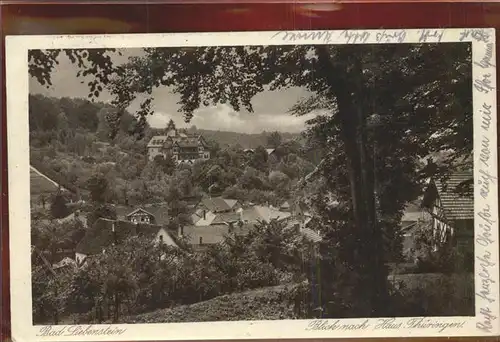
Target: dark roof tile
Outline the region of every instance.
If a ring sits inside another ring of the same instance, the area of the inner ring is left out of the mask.
[[[465,171],[461,172],[458,172],[451,175],[446,179],[442,180],[437,180],[435,183],[446,219],[451,220],[470,220],[474,219],[474,202],[473,193],[470,191],[460,191],[460,188],[463,187],[473,179],[473,175],[472,171]]]

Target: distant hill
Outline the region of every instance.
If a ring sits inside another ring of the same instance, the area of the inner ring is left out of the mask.
[[[208,141],[216,141],[221,148],[232,146],[239,144],[242,148],[256,148],[259,146],[267,146],[267,137],[273,132],[264,132],[256,134],[242,133],[226,131],[207,130],[205,129],[190,128],[186,131],[191,134],[195,133],[200,134]],[[301,139],[301,133],[296,133],[280,132],[283,141],[295,140],[296,139]],[[161,129],[155,130],[155,134],[161,134]]]

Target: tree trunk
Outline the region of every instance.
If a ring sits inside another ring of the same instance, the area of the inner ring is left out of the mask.
[[[384,253],[382,241],[382,233],[376,217],[374,171],[368,152],[366,127],[365,123],[369,108],[363,102],[363,80],[362,65],[358,54],[343,47],[337,48],[337,54],[332,57],[327,47],[319,46],[317,51],[321,68],[324,72],[332,95],[336,98],[338,109],[338,121],[341,128],[341,138],[343,142],[348,162],[348,169],[354,216],[356,243],[353,260],[355,264],[353,266],[359,274],[360,282],[356,287],[359,294],[366,303],[357,309],[365,312],[356,312],[357,315],[376,316],[383,315],[387,291],[387,278],[383,258]]]
[[[119,318],[120,299],[120,298],[118,293],[117,292],[114,296],[114,310],[113,319],[114,323],[117,323]]]

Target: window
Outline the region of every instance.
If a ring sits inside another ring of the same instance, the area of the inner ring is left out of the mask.
[[[163,243],[164,242],[163,235],[160,235],[159,237],[160,243]]]
[[[203,240],[202,237],[199,237],[199,245],[202,245],[203,244]]]

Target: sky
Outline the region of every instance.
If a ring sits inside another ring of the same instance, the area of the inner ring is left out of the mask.
[[[171,92],[169,88],[163,87],[155,90],[153,94],[155,98],[152,105],[154,114],[148,117],[148,121],[151,126],[157,128],[164,128],[169,120],[173,119],[178,127],[188,127],[195,124],[196,128],[244,133],[259,133],[265,131],[300,132],[306,127],[305,122],[314,116],[314,114],[298,117],[289,114],[288,110],[299,100],[310,95],[307,90],[300,88],[292,88],[273,92],[266,91],[256,95],[252,101],[255,113],[249,113],[245,111],[235,112],[230,106],[221,104],[216,106],[203,107],[194,112],[194,116],[189,124],[184,123],[183,114],[178,112],[180,96]],[[54,97],[72,97],[87,98],[89,90],[84,79],[76,77],[77,66],[73,65],[65,55],[61,55],[52,75],[52,86],[47,88],[39,84],[34,78],[30,78],[30,93],[34,94],[38,93]],[[113,63],[124,63],[128,57],[141,55],[142,50],[138,49],[121,50],[122,56],[112,55]],[[107,92],[99,97],[98,101],[109,102],[112,98]],[[138,109],[141,97],[128,108],[133,113]]]

